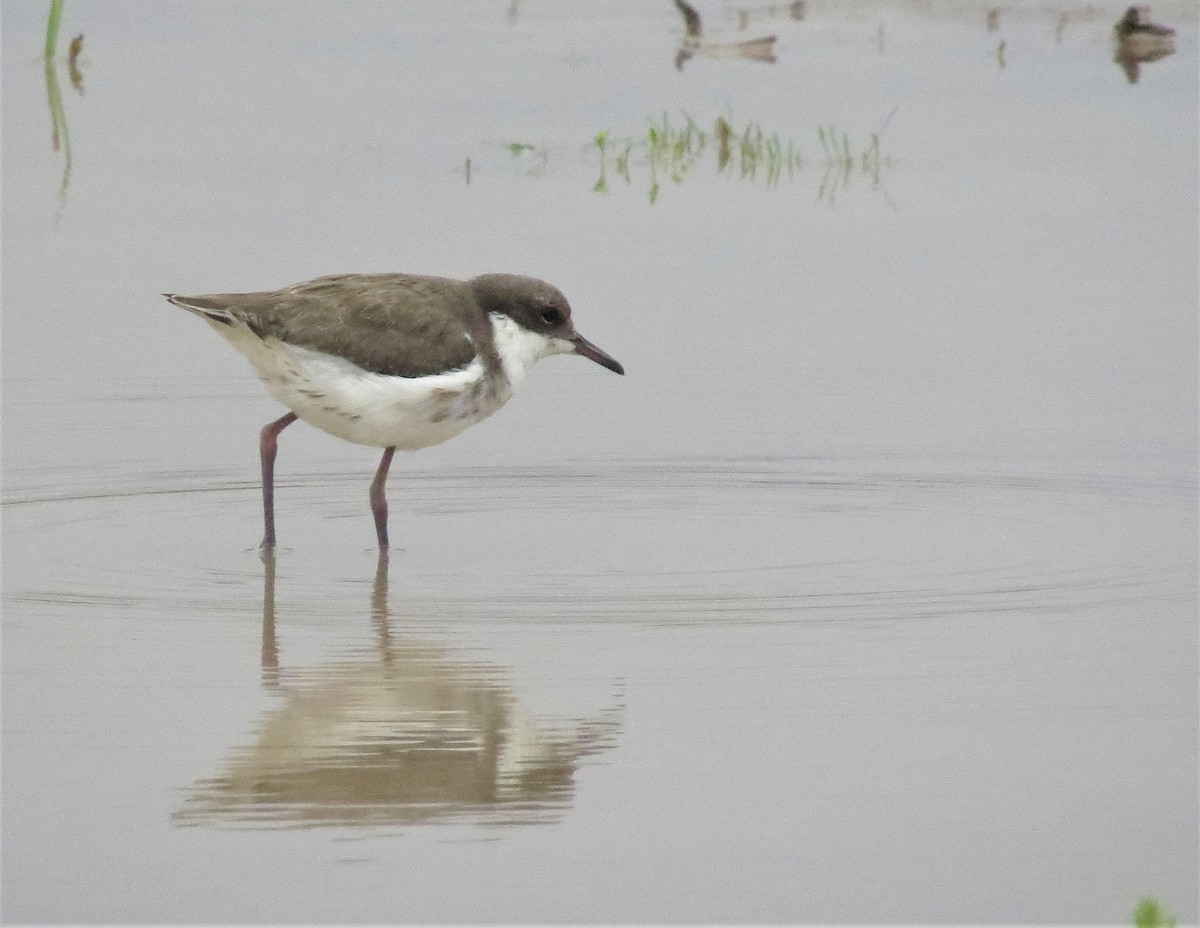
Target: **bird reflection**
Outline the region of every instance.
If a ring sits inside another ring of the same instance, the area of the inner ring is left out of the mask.
[[[684,64],[695,56],[752,60],[774,63],[776,59],[774,50],[777,37],[773,35],[732,43],[715,43],[704,40],[702,19],[694,7],[685,0],[674,0],[675,5],[683,17],[685,32],[684,42],[675,55],[675,69],[682,71]]]
[[[496,824],[556,822],[574,798],[574,774],[582,759],[611,747],[619,729],[619,706],[590,719],[576,719],[557,729],[524,715],[500,668],[462,658],[446,648],[393,635],[389,616],[386,555],[379,559],[369,604],[375,644],[345,659],[313,668],[281,669],[275,629],[275,564],[273,552],[265,551],[261,661],[263,685],[284,701],[264,715],[252,744],[235,749],[220,774],[192,785],[174,819],[177,824],[241,823],[253,827],[364,826],[462,821]]]
[[[1116,50],[1114,61],[1122,67],[1129,83],[1138,83],[1142,64],[1159,60],[1175,52],[1175,31],[1171,28],[1152,23],[1143,18],[1148,12],[1148,7],[1131,5],[1113,28]]]

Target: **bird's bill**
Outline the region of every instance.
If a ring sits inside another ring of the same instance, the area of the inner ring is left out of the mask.
[[[572,340],[574,344],[574,353],[581,355],[620,375],[624,374],[624,367],[608,354],[581,336],[575,335]]]

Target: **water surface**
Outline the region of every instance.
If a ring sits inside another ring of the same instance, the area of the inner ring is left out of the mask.
[[[1178,28],[1176,52],[1127,73],[1108,34],[1123,7],[952,4],[807,4],[801,21],[755,6],[701,5],[713,43],[776,34],[775,63],[696,54],[676,67],[683,26],[671,4],[479,2],[444,5],[214,4],[163,6],[67,4],[63,36],[85,33],[81,94],[63,64],[41,65],[42,7],[4,8],[3,509],[3,917],[13,922],[1124,922],[1145,893],[1189,923],[1197,920],[1197,76],[1195,4],[1156,4],[1153,17]],[[627,366],[623,380],[571,357],[540,364],[508,408],[453,442],[396,461],[389,484],[394,551],[380,570],[365,492],[378,456],[298,425],[280,438],[277,557],[259,557],[257,429],[280,413],[240,357],[158,293],[254,289],[347,270],[469,275],[498,269],[544,276],[568,293],[581,331]],[[677,177],[646,164],[645,133],[666,114],[671,126],[756,123],[803,156],[777,177],[720,164],[712,141]],[[818,126],[855,146],[852,168],[828,160]],[[869,171],[860,157],[875,132],[881,160]],[[599,131],[612,141],[600,193]]]

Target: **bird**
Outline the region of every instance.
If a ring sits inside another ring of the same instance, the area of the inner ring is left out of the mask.
[[[738,58],[764,61],[770,63],[776,62],[774,48],[777,36],[772,35],[735,43],[713,43],[703,41],[703,22],[697,10],[685,0],[673,0],[684,20],[685,37],[682,45],[676,53],[675,62],[676,69],[682,71],[684,64],[697,54],[714,58]]]
[[[385,449],[368,493],[381,557],[389,547],[385,484],[395,450],[418,450],[449,440],[504,406],[536,361],[557,354],[577,353],[622,376],[623,365],[575,331],[568,299],[555,286],[531,277],[490,272],[467,280],[399,273],[329,275],[271,291],[199,295],[161,294],[171,303],[201,317],[247,359],[271,395],[290,411],[261,428],[260,443],[264,529],[262,548],[274,550],[274,467],[279,433],[298,418],[345,441]]]
[[[1138,83],[1141,65],[1169,56],[1175,52],[1175,29],[1147,21],[1143,16],[1149,12],[1146,6],[1130,6],[1113,28],[1116,48],[1114,61],[1122,66],[1129,83]]]
[[[684,0],[674,0],[675,5],[684,18],[686,39],[689,44],[698,45],[702,37],[703,27],[701,18],[696,9]]]
[[[1165,40],[1175,35],[1175,29],[1146,21],[1142,19],[1142,14],[1148,11],[1148,7],[1130,6],[1114,27],[1114,34],[1118,41],[1122,41],[1137,37],[1151,37],[1161,40]]]

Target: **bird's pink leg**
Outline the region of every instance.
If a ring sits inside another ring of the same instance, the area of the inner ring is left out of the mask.
[[[260,433],[260,452],[262,472],[262,486],[265,532],[261,547],[268,548],[275,546],[273,472],[277,449],[277,438],[280,432],[298,418],[294,411],[289,413],[263,427]]]
[[[387,550],[389,546],[388,535],[387,516],[388,512],[385,491],[385,486],[389,468],[395,450],[394,446],[385,448],[379,467],[370,487],[370,503],[375,522],[380,552]]]

